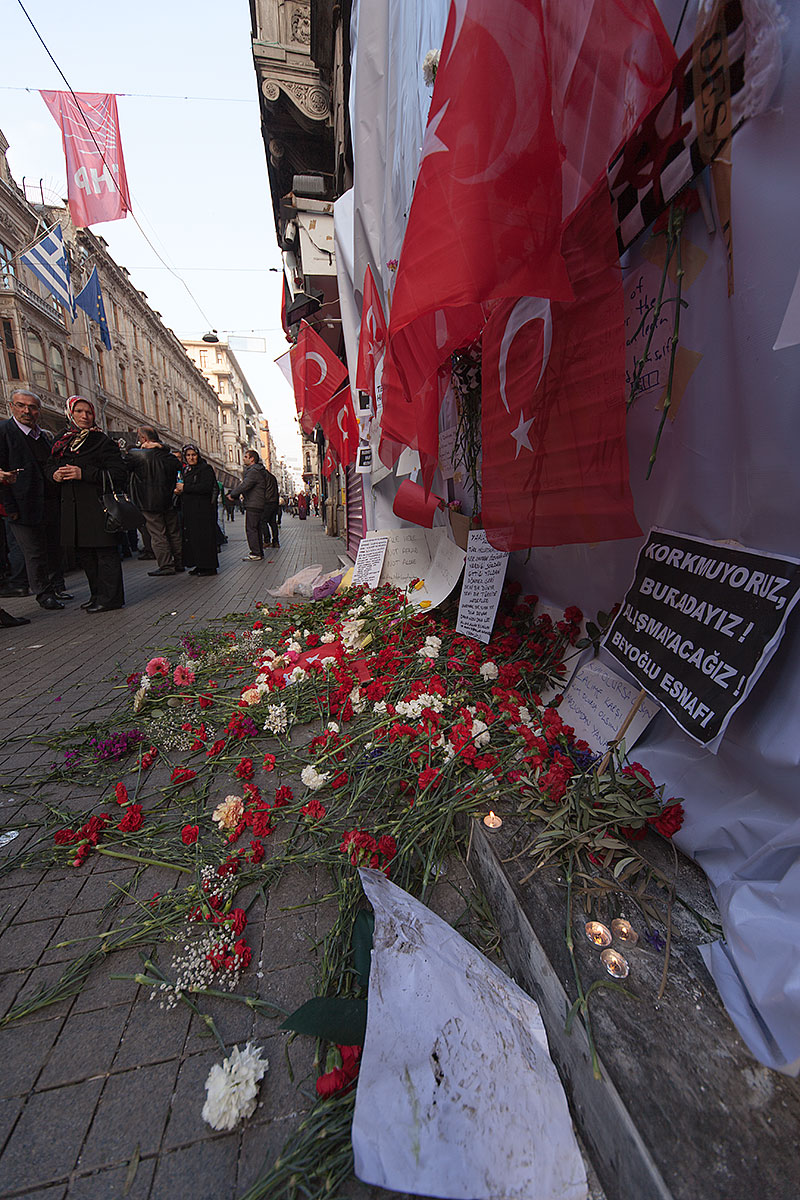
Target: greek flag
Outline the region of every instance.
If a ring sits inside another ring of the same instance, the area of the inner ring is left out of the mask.
[[[74,300],[69,267],[66,256],[61,227],[59,223],[51,230],[33,247],[20,255],[20,259],[46,287],[60,304],[67,308],[71,316],[75,315]]]
[[[99,324],[101,340],[107,349],[111,350],[111,340],[96,266],[95,266],[85,286],[75,298],[75,304],[88,314],[91,320]]]

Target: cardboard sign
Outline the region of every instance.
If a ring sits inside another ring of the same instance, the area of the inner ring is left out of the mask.
[[[570,682],[558,711],[564,723],[574,728],[576,737],[587,742],[593,752],[602,755],[616,736],[639,693],[638,688],[595,659],[581,666]],[[624,736],[626,748],[630,749],[659,710],[659,705],[649,698],[644,700]]]
[[[487,644],[490,639],[507,567],[508,553],[497,550],[491,546],[484,530],[471,530],[468,537],[467,554],[464,581],[459,605],[457,632]]]
[[[718,744],[734,711],[741,705],[778,646],[788,614],[800,596],[800,560],[706,541],[660,529],[653,529],[639,554],[635,576],[622,607],[606,635],[605,648],[661,704],[687,733],[703,745]]]
[[[383,537],[363,538],[359,544],[352,580],[352,585],[365,584],[371,589],[377,587],[380,578],[389,538]]]

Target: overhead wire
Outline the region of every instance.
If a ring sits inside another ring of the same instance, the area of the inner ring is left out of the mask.
[[[108,170],[108,175],[122,198],[126,199],[97,141],[75,93],[66,76],[45,42],[42,36],[24,5],[22,0],[17,0],[18,4],[41,44],[73,98],[89,134],[104,165]],[[148,236],[132,209],[128,209],[136,226],[160,263],[181,283],[206,324],[211,327],[212,322],[183,278],[174,268],[169,265]]]

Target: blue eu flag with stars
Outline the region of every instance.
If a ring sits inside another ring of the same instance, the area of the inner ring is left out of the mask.
[[[81,308],[91,319],[100,325],[102,343],[107,349],[111,350],[111,342],[96,265],[82,291],[75,298],[75,304]]]

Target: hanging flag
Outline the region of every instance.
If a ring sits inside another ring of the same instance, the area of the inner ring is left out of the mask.
[[[322,467],[322,473],[326,478],[330,478],[336,470],[338,465],[336,457],[332,447],[328,443],[325,454]]]
[[[346,466],[355,462],[359,443],[359,430],[358,423],[354,410],[349,384],[342,388],[331,398],[319,417],[326,440],[333,449],[340,464]]]
[[[283,276],[283,282],[281,306],[281,324],[287,341],[292,341],[290,328],[287,318],[287,309],[291,299],[288,282],[285,273]]]
[[[563,251],[575,297],[571,302],[529,297],[500,301],[483,333],[482,386],[482,520],[491,545],[504,551],[634,537],[640,533],[629,488],[626,432],[624,310],[613,217],[606,189],[595,190],[565,231]]]
[[[34,246],[20,255],[20,259],[47,288],[59,303],[69,311],[71,317],[75,316],[75,306],[69,265],[66,255],[61,226],[59,223]]]
[[[90,318],[100,326],[101,340],[107,349],[111,350],[111,342],[101,290],[96,266],[95,266],[85,286],[75,298],[75,304],[83,310]]]
[[[609,160],[642,115],[660,98],[669,82],[675,55],[652,0],[633,5],[623,0],[455,0],[450,9],[410,215],[393,293],[384,379],[390,408],[383,421],[393,440],[412,435],[420,451],[438,440],[437,431],[420,427],[439,415],[430,390],[437,372],[453,351],[469,344],[481,333],[484,305],[490,301],[534,295],[564,303],[573,297],[561,247],[562,225],[604,173]],[[418,420],[399,410],[400,397],[416,405],[421,381],[427,408]]]
[[[375,400],[375,378],[376,364],[384,352],[388,331],[379,293],[374,281],[371,268],[367,266],[364,279],[362,310],[356,378],[356,389],[366,392]]]
[[[297,342],[290,352],[290,357],[296,404],[301,426],[306,433],[311,433],[316,424],[320,422],[322,413],[331,398],[347,377],[347,371],[341,361],[314,329],[302,321]]]
[[[124,218],[131,206],[120,137],[116,98],[114,94],[77,93],[54,91],[40,91],[41,96],[61,129],[67,168],[68,204],[74,225],[81,227]]]

